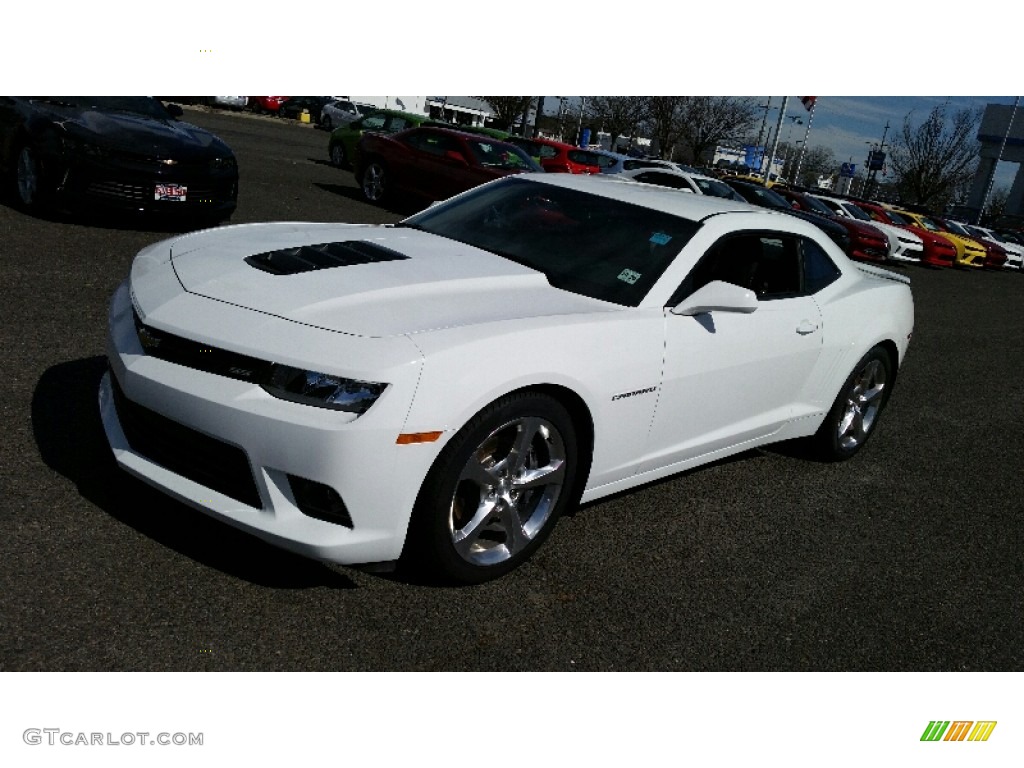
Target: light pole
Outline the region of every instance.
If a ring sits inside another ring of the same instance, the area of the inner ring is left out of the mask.
[[[875,180],[878,169],[878,159],[884,149],[887,132],[890,126],[888,120],[884,128],[881,142],[878,146],[877,150],[873,149],[868,159],[868,176],[863,191],[862,196],[868,198],[874,192]],[[884,163],[884,155],[882,155],[882,160]],[[873,145],[873,142],[865,142]]]

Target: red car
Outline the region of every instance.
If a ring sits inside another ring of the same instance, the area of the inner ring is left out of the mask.
[[[1003,269],[1007,259],[1007,252],[999,243],[989,238],[983,238],[968,230],[962,223],[938,218],[933,216],[932,218],[943,228],[956,234],[971,238],[980,243],[985,249],[986,253],[983,268],[988,269]]]
[[[581,174],[597,174],[601,173],[600,158],[598,154],[572,145],[550,139],[538,138],[529,139],[512,136],[507,141],[520,147],[536,160],[548,172],[559,172]]]
[[[542,168],[519,147],[481,135],[431,127],[417,127],[392,134],[364,133],[356,146],[355,177],[367,201],[380,204],[399,192],[431,201],[442,200],[499,177],[522,172],[542,172]]]
[[[267,112],[277,114],[282,104],[290,99],[288,96],[258,96],[254,97],[248,97],[248,103],[250,108],[256,112]]]
[[[911,231],[922,239],[923,247],[921,261],[933,266],[952,267],[956,258],[956,247],[948,239],[925,228],[918,226],[916,222],[899,214],[898,212],[887,209],[875,203],[858,200],[857,205],[875,220]]]
[[[846,228],[849,238],[847,253],[851,258],[863,261],[884,262],[888,260],[888,241],[883,233],[869,224],[847,217],[839,216],[818,200],[801,192],[776,185],[772,189],[794,205],[794,209],[822,215]]]

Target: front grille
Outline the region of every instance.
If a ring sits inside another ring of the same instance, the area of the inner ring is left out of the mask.
[[[329,268],[408,259],[406,255],[385,247],[366,241],[352,241],[334,242],[285,248],[250,256],[244,260],[251,266],[275,275],[288,275]]]
[[[172,472],[254,508],[261,508],[262,504],[247,456],[243,450],[184,426],[127,399],[111,372],[113,399],[121,427],[129,444],[133,450]]]
[[[133,312],[137,335],[146,354],[166,361],[220,376],[260,384],[268,380],[272,363],[256,358],[210,346],[153,328],[144,324],[137,314]]]
[[[96,197],[121,201],[137,201],[142,202],[153,198],[153,187],[135,185],[114,181],[91,182],[86,188],[86,194]]]

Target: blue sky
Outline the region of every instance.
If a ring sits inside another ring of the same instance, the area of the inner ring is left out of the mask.
[[[853,161],[860,169],[865,162],[869,147],[867,142],[880,142],[887,121],[890,127],[886,139],[887,146],[901,129],[908,114],[913,125],[917,125],[927,117],[933,107],[945,104],[948,98],[949,114],[961,109],[983,108],[989,104],[1013,105],[1015,96],[961,96],[943,97],[891,96],[869,97],[823,97],[818,98],[808,143],[809,147],[820,146],[831,148],[839,162]],[[792,132],[792,140],[803,139],[802,132],[806,126],[807,113],[797,97],[790,97],[787,107],[787,115],[800,117],[805,121],[804,125],[795,127]],[[1016,164],[1001,162],[997,170],[995,188],[1003,186],[1009,187],[1016,172]],[[782,97],[771,97],[771,104],[776,107],[781,105]],[[769,121],[778,119],[778,111],[772,110]],[[784,127],[782,135],[785,140],[788,131]],[[764,105],[768,97],[758,97]]]
[[[854,162],[860,173],[865,164],[870,143],[880,144],[885,133],[886,151],[903,127],[905,119],[909,116],[911,124],[916,126],[926,119],[933,107],[948,104],[949,116],[962,109],[982,109],[989,104],[1013,105],[1014,96],[818,96],[807,142],[809,147],[821,146],[833,150],[837,163]],[[782,140],[803,141],[809,114],[797,96],[790,96],[786,105],[786,118],[782,131]],[[784,96],[756,96],[758,104],[770,104],[766,125],[775,130]],[[1016,164],[1001,162],[997,168],[994,189],[1004,186],[1008,189],[1017,170]],[[546,97],[545,112],[557,111],[558,97]],[[800,118],[802,124],[790,121],[789,117]]]

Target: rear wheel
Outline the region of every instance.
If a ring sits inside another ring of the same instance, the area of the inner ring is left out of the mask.
[[[385,200],[389,193],[390,180],[386,168],[380,160],[374,159],[367,163],[362,175],[362,189],[365,199],[372,203],[379,204]]]
[[[818,452],[825,460],[840,461],[850,458],[861,449],[876,428],[878,418],[888,399],[893,381],[893,364],[888,353],[881,347],[874,347],[857,364],[847,380],[814,438]]]
[[[340,141],[331,145],[329,151],[331,164],[337,167],[344,167],[347,163],[346,155],[344,147]]]
[[[491,404],[469,422],[445,447],[423,485],[410,528],[406,558],[449,581],[476,584],[502,575],[519,566],[538,549],[572,498],[578,458],[575,428],[568,413],[556,399],[538,393],[527,392],[510,395]]]

